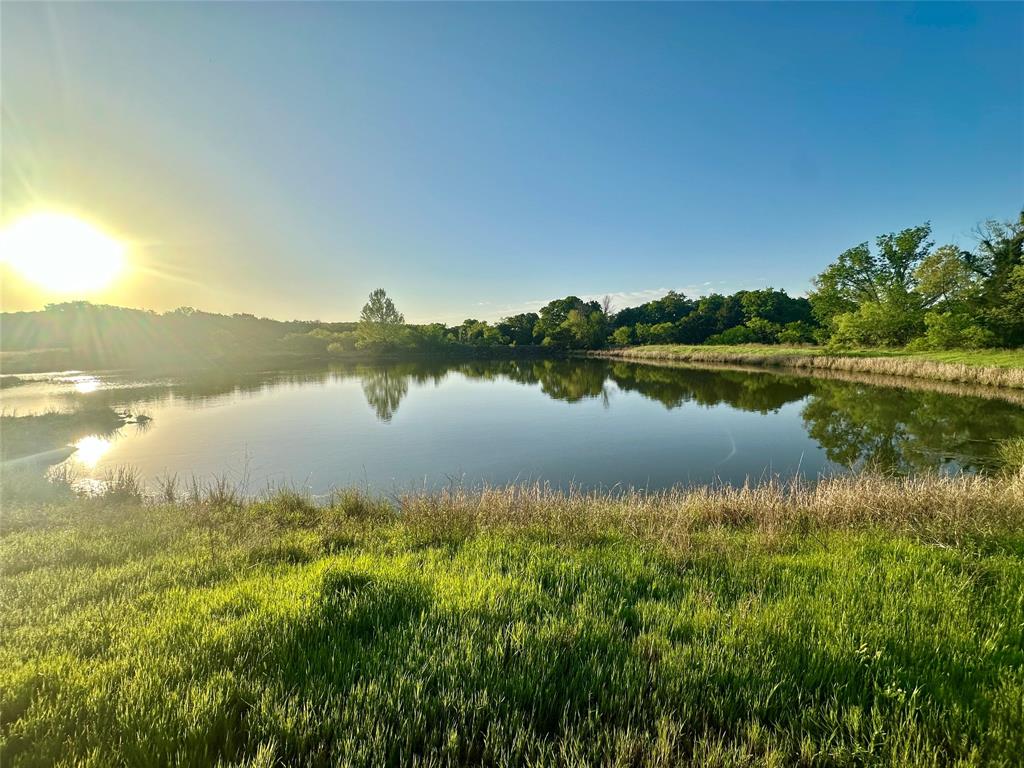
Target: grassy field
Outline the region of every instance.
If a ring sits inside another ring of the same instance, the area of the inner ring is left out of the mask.
[[[822,347],[789,347],[777,345],[694,346],[684,345],[650,345],[594,352],[595,356],[644,361],[710,362],[854,372],[929,379],[1001,387],[1024,388],[1024,350],[959,350],[928,352],[913,352],[901,349],[836,350]]]
[[[780,485],[611,496],[561,495],[530,487],[375,499],[349,491],[318,505],[291,491],[245,502],[224,486],[162,489],[163,501],[142,502],[129,472],[103,498],[81,499],[58,486],[47,503],[6,499],[1,540],[0,761],[4,765],[668,765],[1019,765],[1024,749],[1024,473],[996,478],[894,479],[860,476],[797,487]]]

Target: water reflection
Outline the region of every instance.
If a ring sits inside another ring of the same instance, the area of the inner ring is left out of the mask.
[[[528,361],[474,362],[447,368],[470,379],[491,380],[504,379],[526,385],[538,385],[547,397],[571,403],[596,398],[610,406],[610,390],[635,392],[672,410],[690,402],[707,408],[724,404],[743,411],[770,414],[791,403],[804,402],[801,414],[808,434],[824,449],[829,460],[848,468],[870,467],[885,471],[902,473],[946,467],[974,470],[993,468],[997,463],[997,441],[1024,434],[1024,407],[1003,400],[972,396],[957,396],[941,392],[870,385],[853,381],[836,381],[772,372],[660,367],[629,363],[582,360],[540,360]],[[361,380],[366,399],[382,421],[389,421],[408,392],[410,381],[437,380],[438,371],[418,369],[414,366],[394,366],[386,369],[352,372]]]
[[[65,396],[79,404],[140,407],[221,402],[234,398],[256,398],[300,388],[311,391],[347,382],[357,383],[375,419],[396,428],[401,404],[417,390],[455,380],[479,383],[504,382],[538,389],[546,398],[572,404],[598,400],[615,416],[617,403],[637,396],[672,411],[686,407],[707,409],[724,406],[733,411],[771,416],[787,408],[787,415],[760,422],[772,436],[755,445],[747,434],[736,433],[742,451],[758,450],[764,466],[770,465],[782,439],[781,426],[795,423],[801,439],[814,441],[830,462],[849,468],[868,466],[900,473],[936,468],[979,470],[996,466],[997,441],[1024,434],[1024,393],[1016,403],[1005,392],[1002,399],[976,395],[962,396],[939,390],[954,386],[922,383],[911,388],[877,386],[855,380],[834,380],[763,371],[663,367],[597,360],[526,359],[520,360],[337,365],[327,369],[288,371],[211,372],[161,380],[99,380],[91,390],[78,387]],[[708,437],[676,435],[664,452],[685,450],[675,461],[686,472],[708,448],[700,443]],[[544,419],[539,410],[521,404],[505,441],[530,438]],[[110,446],[104,439],[92,437],[79,442],[77,462],[96,464]],[[417,426],[430,450],[439,451],[431,431],[454,422],[440,413],[422,417]],[[651,463],[651,454],[640,459],[636,442],[620,450],[638,453],[622,460]],[[507,398],[495,389],[489,407],[504,410]],[[501,463],[503,446],[492,441],[495,462]],[[491,417],[481,409],[476,423],[482,425]],[[628,417],[620,415],[616,428],[628,428]],[[723,416],[719,423],[728,430],[730,421]]]
[[[401,375],[387,368],[368,371],[360,376],[361,386],[367,401],[374,410],[379,420],[386,423],[390,422],[401,401],[408,394],[410,375]]]
[[[73,445],[76,450],[72,457],[73,461],[77,464],[88,469],[94,468],[113,445],[109,439],[96,435],[90,435],[77,440]]]
[[[96,376],[88,375],[74,376],[71,380],[76,392],[82,394],[90,393],[96,391],[100,385],[100,381]]]

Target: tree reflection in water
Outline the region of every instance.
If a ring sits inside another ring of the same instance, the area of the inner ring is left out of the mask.
[[[364,372],[360,374],[360,382],[367,401],[374,410],[379,420],[386,423],[391,421],[403,398],[408,394],[410,375],[383,368]]]
[[[482,363],[456,368],[469,378],[505,378],[523,383],[537,384],[547,396],[568,402],[601,397],[607,404],[610,384],[622,391],[637,393],[672,410],[690,402],[705,408],[722,404],[741,410],[769,414],[791,403],[803,402],[802,418],[808,434],[821,445],[830,460],[847,468],[869,467],[881,471],[902,473],[945,468],[975,471],[998,467],[998,441],[1024,434],[1024,407],[1001,399],[958,395],[929,390],[926,382],[918,390],[763,371],[666,367],[592,360],[544,360]]]
[[[156,402],[169,397],[198,401],[230,394],[256,393],[268,387],[356,379],[379,420],[389,423],[413,384],[438,383],[452,374],[479,381],[507,381],[538,387],[548,397],[572,404],[597,398],[608,404],[615,391],[637,394],[672,410],[688,404],[706,408],[723,404],[742,411],[770,414],[791,403],[802,403],[801,417],[808,435],[820,444],[831,461],[849,468],[867,467],[901,473],[940,468],[983,470],[997,466],[998,441],[1024,435],[1024,406],[1004,399],[951,394],[925,382],[908,388],[763,371],[669,367],[586,359],[521,359],[517,360],[453,362],[411,362],[382,365],[353,364],[286,372],[212,372],[101,389],[87,394],[72,392],[66,397],[93,405]]]

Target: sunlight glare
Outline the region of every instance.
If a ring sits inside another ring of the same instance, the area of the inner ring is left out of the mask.
[[[100,386],[100,382],[98,378],[94,376],[85,375],[73,377],[70,381],[73,383],[74,389],[77,393],[84,394],[90,393],[96,391]]]
[[[0,260],[7,263],[25,278],[47,290],[57,293],[74,293],[94,291],[105,287],[117,277],[124,267],[124,245],[92,225],[78,218],[61,213],[41,212],[28,215],[15,221],[0,232]]]
[[[94,468],[101,458],[111,448],[111,441],[105,438],[96,435],[92,435],[80,439],[74,445],[77,450],[73,455],[75,462],[87,468]]]

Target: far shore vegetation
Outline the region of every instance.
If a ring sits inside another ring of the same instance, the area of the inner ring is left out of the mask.
[[[729,363],[748,366],[788,368],[816,373],[829,372],[865,373],[876,375],[928,379],[985,386],[1024,389],[1024,350],[946,350],[937,352],[882,348],[844,350],[821,347],[796,347],[760,345],[651,345],[638,347],[592,351],[591,355],[642,362]]]
[[[470,357],[558,353],[662,345],[819,347],[829,354],[866,355],[865,350],[886,350],[885,354],[924,353],[933,361],[970,365],[1018,367],[1019,355],[998,363],[999,353],[960,354],[962,350],[1020,349],[1024,344],[1024,211],[1014,220],[981,224],[972,250],[949,244],[935,246],[928,223],[878,237],[873,247],[865,242],[844,251],[812,281],[813,288],[805,298],[769,288],[691,298],[675,292],[636,307],[614,308],[609,301],[583,300],[573,295],[550,302],[538,311],[513,315],[494,323],[469,318],[455,327],[440,323],[410,324],[382,289],[372,292],[358,322],[280,321],[245,314],[219,315],[184,307],[163,313],[75,302],[51,305],[39,312],[3,313],[0,366],[7,373],[83,368],[198,365],[231,365],[254,361],[278,364],[308,358]],[[955,361],[941,357],[951,350],[963,358]]]
[[[136,474],[124,469],[96,496],[77,496],[66,473],[47,484],[45,495],[7,496],[0,531],[2,623],[0,634],[0,762],[13,768],[41,764],[218,765],[718,765],[1017,766],[1024,751],[1024,476],[1022,444],[1006,444],[1003,472],[989,477],[849,475],[809,484],[773,481],[750,487],[701,487],[657,493],[558,493],[536,486],[405,494],[388,499],[346,489],[319,500],[287,488],[248,498],[226,483],[166,480],[147,497]]]

